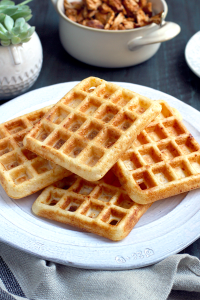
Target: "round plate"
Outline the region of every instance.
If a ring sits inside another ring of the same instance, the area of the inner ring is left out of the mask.
[[[142,218],[139,221],[130,234],[123,240],[119,242],[114,242],[90,233],[83,232],[78,229],[56,222],[40,218],[32,214],[31,207],[39,193],[30,196],[19,200],[12,199],[7,196],[2,187],[0,187],[0,240],[22,250],[42,258],[48,260],[71,266],[90,269],[119,270],[138,268],[153,264],[165,258],[170,255],[178,252],[196,240],[200,235],[200,190],[195,190],[191,192],[155,202]],[[25,94],[1,106],[0,115],[0,121],[1,123],[7,120],[56,102],[73,87],[78,82],[67,82],[39,89]],[[116,82],[121,86],[137,92],[152,99],[161,99],[165,100],[172,106],[177,108],[183,116],[184,122],[199,143],[199,122],[200,114],[197,110],[166,94],[149,88],[133,84]]]
[[[188,65],[193,72],[199,77],[200,77],[200,50],[199,52],[200,46],[200,31],[191,37],[186,46],[185,51],[185,58]]]

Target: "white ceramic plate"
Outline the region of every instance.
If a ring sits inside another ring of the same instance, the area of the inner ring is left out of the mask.
[[[172,254],[177,253],[197,239],[200,235],[200,191],[196,190],[189,193],[159,201],[153,204],[144,216],[143,216],[127,238],[119,242],[113,242],[95,235],[83,232],[75,228],[34,216],[31,211],[32,204],[39,193],[30,196],[20,200],[14,200],[8,197],[0,186],[0,240],[22,250],[45,259],[71,266],[92,269],[122,270],[143,267],[157,262]],[[23,95],[1,106],[0,107],[0,123],[4,121],[55,102],[61,98],[64,94],[74,86],[77,82],[68,82],[47,87],[36,90]],[[176,107],[181,113],[184,119],[184,122],[197,140],[200,141],[199,126],[200,113],[191,107],[168,95],[158,91],[145,87],[137,85],[125,83],[117,83],[122,86],[128,88],[153,99],[164,99],[172,106]]]
[[[185,58],[187,63],[190,68],[196,75],[200,77],[200,31],[199,31],[191,37],[186,46],[185,51]]]

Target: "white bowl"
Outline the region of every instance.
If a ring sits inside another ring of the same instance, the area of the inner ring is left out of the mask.
[[[156,53],[160,46],[160,43],[173,38],[180,32],[180,27],[178,24],[164,21],[162,27],[154,23],[143,27],[127,30],[105,30],[92,28],[81,25],[70,20],[64,13],[64,9],[63,0],[51,0],[55,7],[60,17],[59,24],[59,29],[60,39],[63,46],[68,53],[75,58],[85,63],[96,66],[103,67],[111,67],[111,68],[132,66],[143,62],[149,59]],[[164,11],[164,20],[167,14],[168,8],[165,0],[152,0],[154,14]]]

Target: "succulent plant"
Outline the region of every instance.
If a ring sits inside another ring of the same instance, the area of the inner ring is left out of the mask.
[[[30,20],[32,16],[31,12],[32,12],[28,5],[25,5],[29,2],[33,0],[27,0],[17,5],[12,1],[7,0],[3,0],[1,1],[0,2],[0,45],[4,46],[8,46],[11,44],[15,45],[16,44],[24,43],[29,41],[31,37],[35,30],[34,26],[30,27],[30,25],[26,22]]]

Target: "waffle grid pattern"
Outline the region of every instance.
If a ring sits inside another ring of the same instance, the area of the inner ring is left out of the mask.
[[[72,175],[67,178],[62,180],[56,184],[46,188],[34,203],[32,209],[34,213],[40,216],[68,224],[73,225],[90,232],[103,236],[112,240],[120,240],[127,236],[139,219],[146,211],[150,206],[149,204],[145,205],[141,205],[133,202],[123,189],[114,174],[110,171],[98,182],[90,182],[83,179],[76,175]]]
[[[68,176],[70,172],[61,167],[54,164],[38,156],[34,153],[26,149],[23,145],[23,139],[25,135],[44,115],[52,106],[50,106],[25,115],[6,122],[0,125],[0,182],[7,194],[11,197],[16,199],[24,197],[33,193],[64,177]]]
[[[98,180],[103,177],[106,173],[114,164],[123,152],[128,148],[139,133],[147,124],[157,116],[161,109],[160,105],[156,102],[113,84],[109,83],[97,78],[91,77],[84,80],[74,88],[58,102],[33,130],[25,137],[24,143],[27,148],[41,156],[58,164],[86,179],[91,181]]]
[[[131,147],[119,160],[115,165],[113,169],[119,178],[132,200],[144,204],[148,203],[177,194],[191,190],[200,186],[200,146],[184,125],[173,109],[165,101],[159,101],[162,106],[162,110],[159,116],[141,132],[133,143]]]

